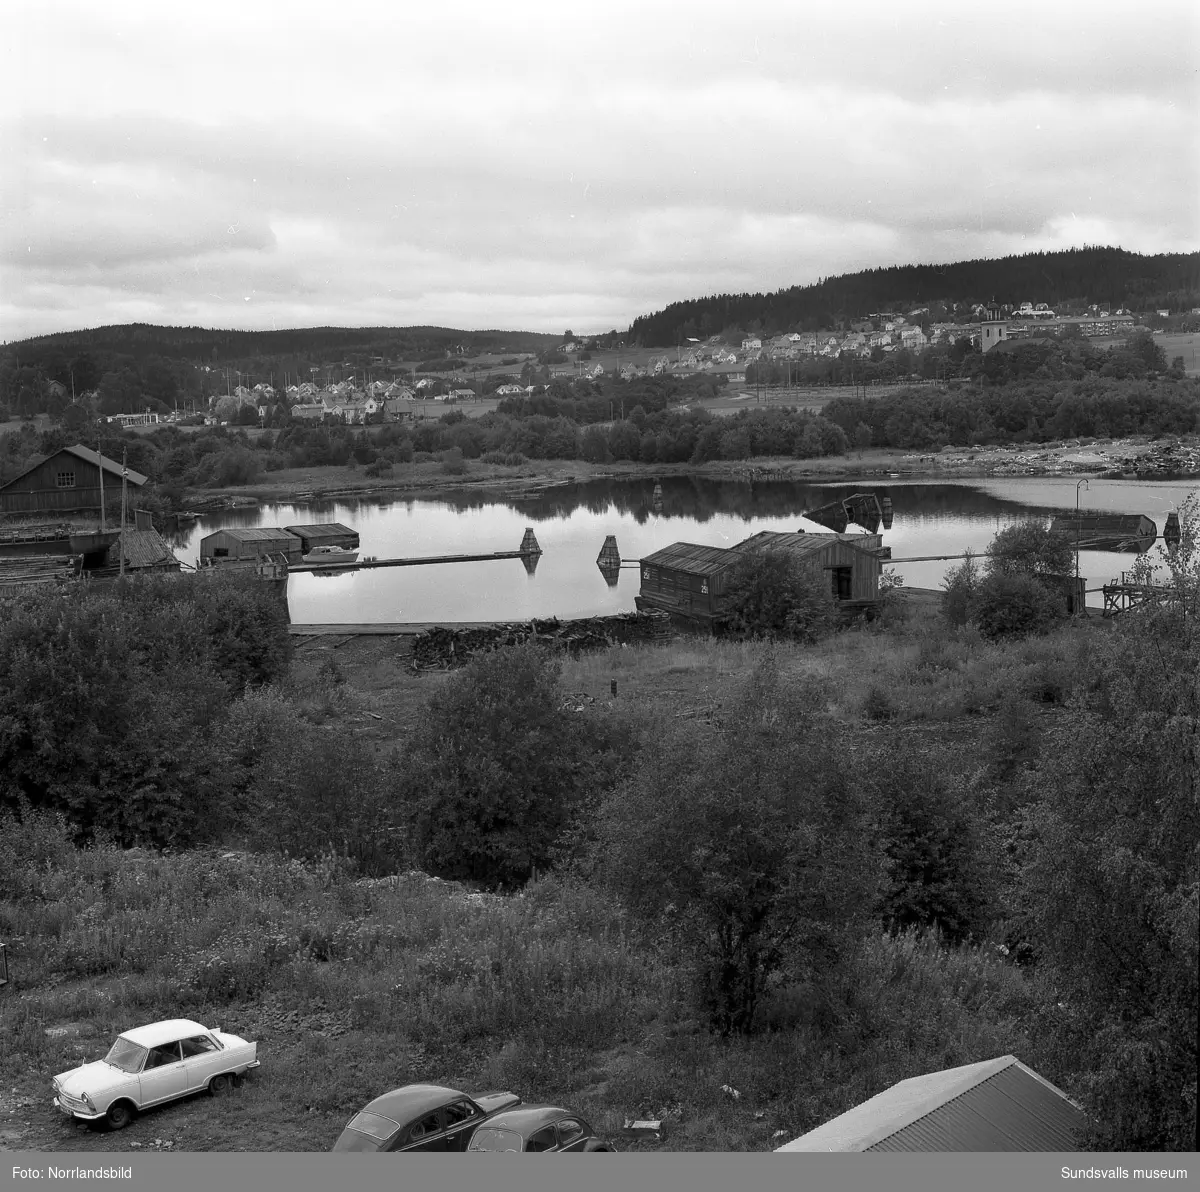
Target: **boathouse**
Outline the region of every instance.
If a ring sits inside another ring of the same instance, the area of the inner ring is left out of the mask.
[[[1016,1151],[1071,1152],[1080,1149],[1087,1121],[1084,1112],[1054,1085],[1011,1055],[903,1080],[839,1116],[776,1149],[782,1152],[971,1152]]]
[[[807,570],[828,575],[832,597],[848,606],[867,606],[875,604],[879,598],[879,580],[882,570],[882,563],[877,553],[882,540],[880,535],[809,534],[802,532],[761,531],[735,546],[734,552],[768,550],[785,552],[798,560]]]
[[[797,558],[806,569],[827,576],[831,594],[844,610],[872,608],[878,601],[882,564],[879,552],[882,537],[876,534],[850,535],[763,531],[728,549],[677,542],[640,560],[641,588],[635,602],[638,609],[659,609],[711,629],[728,611],[729,577],[733,568],[745,553],[763,550],[780,550]]]
[[[99,513],[101,506],[101,473],[103,469],[105,505],[119,504],[123,471],[121,464],[80,444],[60,449],[0,487],[0,514],[44,514]],[[140,490],[149,480],[146,476],[132,469],[126,469],[124,474],[128,485]]]
[[[200,544],[200,566],[223,565],[241,563],[254,563],[264,560],[273,562],[300,563],[303,552],[302,538],[280,527],[263,527],[253,528],[227,527],[202,538]]]
[[[340,523],[332,522],[312,525],[294,525],[283,528],[288,532],[301,540],[303,553],[308,554],[315,546],[334,546],[349,550],[358,550],[360,543],[358,532]]]
[[[641,582],[640,593],[635,602],[638,610],[658,609],[711,627],[713,620],[723,613],[729,570],[736,557],[730,549],[679,542],[661,549],[642,559],[640,564]]]

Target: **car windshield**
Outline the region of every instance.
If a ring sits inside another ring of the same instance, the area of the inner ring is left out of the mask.
[[[348,1128],[367,1135],[384,1143],[395,1135],[400,1128],[399,1124],[394,1121],[367,1111],[361,1111],[348,1123]]]
[[[523,1141],[520,1135],[512,1131],[502,1128],[483,1126],[475,1131],[469,1149],[471,1151],[510,1152],[521,1152],[523,1148]]]
[[[146,1055],[146,1049],[123,1037],[118,1037],[103,1061],[127,1073],[136,1073],[140,1071]]]

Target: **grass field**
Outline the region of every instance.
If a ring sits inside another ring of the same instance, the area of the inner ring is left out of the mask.
[[[122,1151],[130,1148],[327,1150],[355,1109],[391,1086],[425,1079],[475,1091],[494,1086],[575,1107],[621,1149],[764,1150],[791,1138],[907,1076],[1010,1053],[1039,1065],[1025,1026],[1036,1002],[1031,980],[985,945],[945,949],[932,939],[872,933],[861,939],[846,979],[854,1015],[831,1021],[819,1005],[784,996],[763,1010],[772,1032],[726,1041],[704,1030],[689,1008],[688,975],[667,941],[648,936],[601,894],[545,879],[513,897],[482,895],[419,875],[359,882],[338,867],[218,850],[166,855],[104,847],[78,851],[48,822],[0,837],[0,936],[8,941],[13,983],[2,993],[0,1149]],[[1028,731],[1053,710],[1093,624],[1068,627],[1052,637],[1000,647],[940,627],[919,591],[904,598],[919,614],[835,636],[811,648],[779,647],[780,669],[817,692],[827,712],[868,743],[882,730],[953,744],[968,768],[1002,750],[1017,721]],[[259,1041],[262,1068],[227,1098],[199,1097],[149,1112],[119,1134],[68,1122],[48,1102],[50,1076],[101,1054],[116,1033],[142,1022],[183,1014]],[[385,752],[404,739],[446,673],[412,674],[400,643],[376,637],[344,644],[315,638],[296,652],[286,689],[316,730],[361,734]],[[563,692],[611,701],[630,716],[682,714],[726,701],[760,656],[762,646],[682,638],[664,646],[613,649],[564,662]],[[666,1122],[661,1140],[626,1138],[623,1121],[642,1116]]]
[[[1185,372],[1190,376],[1200,375],[1200,333],[1183,333],[1156,335],[1155,340],[1162,348],[1169,365],[1175,357],[1183,356]]]

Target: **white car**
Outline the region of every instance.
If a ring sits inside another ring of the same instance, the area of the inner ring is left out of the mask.
[[[119,1036],[103,1060],[88,1063],[53,1078],[54,1105],[67,1116],[86,1121],[105,1119],[114,1130],[126,1127],[137,1111],[207,1089],[215,1094],[226,1091],[237,1077],[258,1066],[257,1044],[189,1020],[174,1019],[135,1028]]]

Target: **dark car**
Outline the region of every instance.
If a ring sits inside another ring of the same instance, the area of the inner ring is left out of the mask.
[[[393,1090],[375,1099],[352,1118],[333,1147],[333,1151],[465,1151],[476,1128],[496,1114],[520,1104],[520,1098],[511,1092],[492,1092],[471,1096],[447,1087],[428,1084],[414,1084]]]
[[[595,1136],[591,1126],[578,1114],[561,1106],[522,1106],[496,1114],[474,1132],[468,1150],[472,1152],[593,1152],[614,1151],[612,1146]]]

